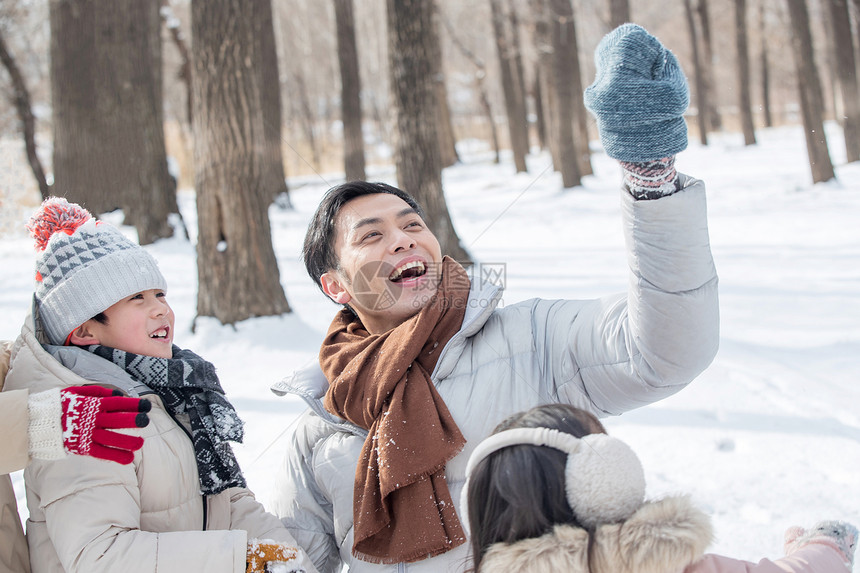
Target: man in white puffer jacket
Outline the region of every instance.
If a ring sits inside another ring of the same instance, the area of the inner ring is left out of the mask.
[[[717,278],[709,246],[704,184],[674,171],[674,155],[686,147],[686,129],[682,115],[689,102],[687,84],[673,55],[639,26],[626,25],[606,37],[598,49],[598,78],[586,93],[586,102],[597,117],[606,153],[622,162],[626,180],[621,196],[629,269],[629,292],[593,300],[530,300],[497,309],[502,289],[471,280],[459,264],[443,256],[416,202],[403,191],[380,183],[351,182],[331,189],[322,201],[307,232],[303,253],[308,272],[329,298],[345,307],[335,318],[320,350],[320,363],[274,385],[275,393],[298,393],[311,406],[298,423],[280,476],[274,510],[322,572],[336,572],[346,563],[352,572],[391,571],[429,572],[464,571],[469,565],[466,537],[456,514],[470,450],[511,413],[549,402],[566,402],[600,416],[615,415],[659,400],[680,390],[710,364],[717,350],[719,334]],[[647,104],[646,120],[630,121]],[[619,86],[637,88],[619,95]]]

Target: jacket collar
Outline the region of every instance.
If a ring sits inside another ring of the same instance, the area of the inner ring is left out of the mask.
[[[66,368],[92,383],[119,389],[129,396],[136,397],[154,393],[151,389],[144,384],[133,379],[126,371],[109,361],[82,348],[70,346],[43,345],[44,350]]]
[[[434,381],[448,376],[454,369],[466,344],[466,340],[479,332],[493,313],[500,302],[504,290],[501,286],[477,280],[473,276],[468,301],[468,305],[461,328],[448,342],[440,355],[431,377]]]
[[[315,414],[328,424],[342,430],[364,438],[367,436],[368,431],[331,413],[324,408],[322,400],[329,387],[329,383],[322,371],[317,360],[314,360],[312,364],[294,372],[283,379],[273,384],[270,388],[273,393],[279,396],[290,394],[297,395],[303,399]]]

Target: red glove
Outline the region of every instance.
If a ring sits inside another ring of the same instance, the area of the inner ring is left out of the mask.
[[[60,391],[62,415],[63,446],[68,452],[128,464],[133,460],[134,452],[143,446],[143,438],[111,431],[108,429],[144,427],[150,422],[147,413],[151,408],[151,403],[146,400],[122,396],[121,393],[99,386],[66,387]]]

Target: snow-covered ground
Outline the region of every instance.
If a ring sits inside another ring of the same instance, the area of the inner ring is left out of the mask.
[[[860,525],[860,163],[845,165],[841,131],[829,124],[828,135],[838,180],[812,186],[803,136],[799,128],[760,130],[758,146],[744,147],[739,134],[714,135],[708,148],[694,143],[677,158],[678,169],[707,181],[711,240],[721,283],[721,348],[712,366],[680,394],[653,405],[606,421],[610,432],[631,444],[644,462],[650,495],[687,492],[714,516],[716,538],[712,550],[745,559],[782,556],[782,533],[788,525],[809,525],[821,519],[844,519]],[[506,304],[533,297],[591,298],[626,288],[618,190],[620,172],[615,163],[599,152],[593,156],[595,175],[585,178],[581,187],[564,191],[545,154],[529,156],[529,174],[515,174],[510,158],[495,166],[487,153],[462,145],[463,163],[445,170],[444,179],[448,205],[461,239],[478,261],[505,264]],[[296,398],[277,398],[267,389],[271,383],[314,360],[324,332],[336,309],[306,276],[298,255],[306,224],[322,193],[341,176],[289,180],[295,211],[270,210],[273,236],[282,282],[294,312],[289,316],[248,320],[233,327],[198,318],[196,332],[190,332],[196,306],[196,263],[193,243],[176,237],[150,246],[170,284],[169,298],[177,316],[177,343],[215,362],[229,396],[246,422],[246,444],[235,447],[250,484],[264,502],[269,498],[292,423],[305,406]],[[33,247],[22,226],[37,199],[0,175],[0,234],[0,338],[15,338],[27,310],[33,286]],[[180,192],[182,214],[193,229],[196,220],[193,190]],[[14,478],[22,515],[26,516],[20,472]],[[395,184],[393,170],[371,175]]]

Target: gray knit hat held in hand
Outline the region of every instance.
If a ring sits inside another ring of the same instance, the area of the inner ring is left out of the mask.
[[[642,27],[634,24],[623,24],[605,36],[595,50],[596,80],[584,91],[584,102],[587,109],[595,116],[604,150],[610,157],[627,162],[640,162],[672,156],[685,149],[687,145],[687,129],[683,115],[689,104],[689,91],[686,79],[675,56]]]
[[[53,197],[45,200],[39,209],[31,218],[27,226],[41,254],[37,257],[35,299],[44,330],[51,344],[62,345],[76,328],[121,300],[142,291],[153,289],[166,290],[166,281],[159,270],[155,259],[144,249],[126,237],[115,227],[93,218],[87,210],[62,198]]]

